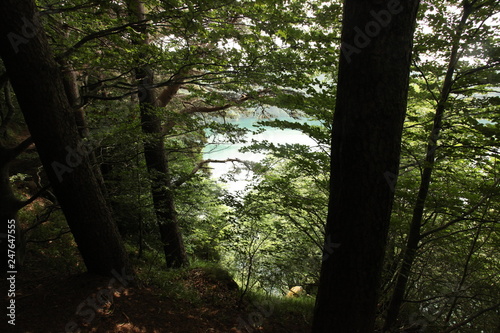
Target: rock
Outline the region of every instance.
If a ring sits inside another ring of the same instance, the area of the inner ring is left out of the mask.
[[[305,290],[302,286],[295,286],[290,289],[286,296],[288,298],[299,297],[307,295],[306,291]]]

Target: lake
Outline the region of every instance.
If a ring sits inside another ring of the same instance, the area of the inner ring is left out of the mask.
[[[293,144],[298,143],[312,146],[317,144],[310,137],[297,130],[287,129],[283,130],[270,127],[265,127],[265,131],[258,134],[248,133],[245,138],[247,143],[231,144],[208,144],[203,151],[205,159],[209,159],[224,160],[230,158],[256,162],[262,160],[265,155],[260,153],[240,152],[241,148],[249,144],[253,140],[260,141],[268,141],[277,144]],[[240,174],[234,175],[235,181],[228,181],[226,187],[231,192],[242,191],[248,183],[252,176],[251,172],[242,171]],[[209,167],[213,168],[212,172],[213,178],[218,180],[225,175],[232,172],[234,167],[233,163],[211,163]],[[306,122],[310,124],[319,124],[319,122],[305,119],[295,119],[289,116],[285,111],[275,108],[270,108],[265,111],[270,113],[274,118],[296,122]],[[255,117],[242,117],[238,119],[230,120],[225,120],[228,122],[250,130],[256,130],[255,123],[265,119]],[[244,167],[241,165],[235,165],[238,167]]]

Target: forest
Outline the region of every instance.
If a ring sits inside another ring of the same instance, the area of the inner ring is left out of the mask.
[[[500,333],[500,3],[496,0],[211,0],[0,0],[0,231],[2,311],[0,332],[58,332],[367,333]],[[300,134],[300,142],[255,138],[271,129],[276,137],[289,131]],[[210,154],[231,147],[262,158],[246,159],[239,155],[217,158]],[[223,166],[228,171],[221,178],[213,175]],[[231,185],[243,178],[244,189]],[[243,119],[251,119],[252,126],[243,126]]]

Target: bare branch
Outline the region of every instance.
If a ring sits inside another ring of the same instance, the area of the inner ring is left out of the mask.
[[[424,80],[426,84],[426,87],[429,93],[431,94],[434,101],[438,102],[439,100],[438,98],[432,90],[430,86],[430,84],[427,78],[427,77],[423,71],[418,65],[415,60],[414,62],[413,60],[413,64],[417,69],[420,73]]]
[[[36,219],[34,222],[31,226],[24,230],[24,234],[25,233],[32,230],[36,228],[42,224],[48,221],[52,213],[58,209],[60,208],[56,205],[52,205],[51,207],[50,205],[42,215],[38,215],[37,214]]]
[[[60,231],[58,235],[52,238],[43,240],[28,240],[27,243],[44,243],[57,240],[61,238],[62,236],[66,234],[71,233],[70,229],[64,231]]]
[[[178,83],[175,83],[166,87],[160,94],[157,99],[158,106],[161,107],[165,107],[173,98],[177,93],[183,83],[183,78],[179,76],[181,75],[176,74],[169,79],[168,82],[172,82],[174,80],[178,80]]]
[[[29,137],[26,139],[21,143],[17,146],[13,148],[5,148],[0,146],[2,158],[3,159],[8,163],[8,162],[13,160],[14,159],[27,149],[33,142],[31,137]]]
[[[456,81],[468,75],[484,70],[494,68],[500,65],[500,60],[495,60],[493,63],[482,66],[475,68],[467,70],[457,74],[455,80]]]
[[[79,41],[64,52],[55,58],[58,61],[65,58],[71,55],[77,50],[89,41],[110,35],[116,34],[124,31],[130,27],[136,27],[144,25],[149,20],[141,20],[143,21],[134,22],[119,26],[106,29],[92,33],[86,36]]]
[[[18,156],[27,149],[33,144],[33,140],[31,136],[27,138],[17,146],[11,150],[12,158],[16,158]]]
[[[454,331],[463,326],[471,322],[477,318],[478,317],[489,311],[495,310],[496,308],[500,307],[500,303],[498,303],[490,307],[484,309],[476,313],[465,320],[454,325],[446,329],[441,331],[440,333],[448,333]]]
[[[38,192],[27,200],[20,203],[20,205],[19,209],[20,209],[30,204],[36,200],[37,199],[51,187],[51,185],[49,184],[40,189]]]
[[[445,229],[450,226],[465,219],[467,216],[471,214],[479,208],[484,202],[490,198],[490,197],[491,196],[485,195],[474,205],[460,216],[456,218],[441,226],[423,233],[420,235],[420,239],[422,239],[429,235]],[[497,186],[500,182],[500,179],[497,179],[494,184],[493,187]]]
[[[40,7],[42,8],[40,11],[40,15],[47,15],[76,11],[82,9],[92,8],[96,6],[98,3],[98,1],[90,1],[89,3],[78,5],[72,7],[56,8],[55,9],[47,7]]]

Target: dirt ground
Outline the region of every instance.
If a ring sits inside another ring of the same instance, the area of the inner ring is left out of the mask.
[[[238,309],[238,293],[224,288],[206,279],[202,271],[194,269],[184,283],[200,295],[201,302],[194,303],[167,298],[159,289],[149,286],[133,286],[125,280],[121,282],[116,278],[103,277],[86,274],[68,275],[60,275],[38,271],[19,272],[16,278],[16,327],[8,325],[4,314],[0,328],[0,332],[44,333],[75,332],[100,332],[189,333],[266,332],[301,333],[310,331],[302,319],[278,318],[264,306],[252,309],[247,306],[242,309]],[[2,290],[7,290],[6,279],[2,279]],[[4,292],[4,305],[8,299]],[[252,321],[261,325],[249,325]]]

